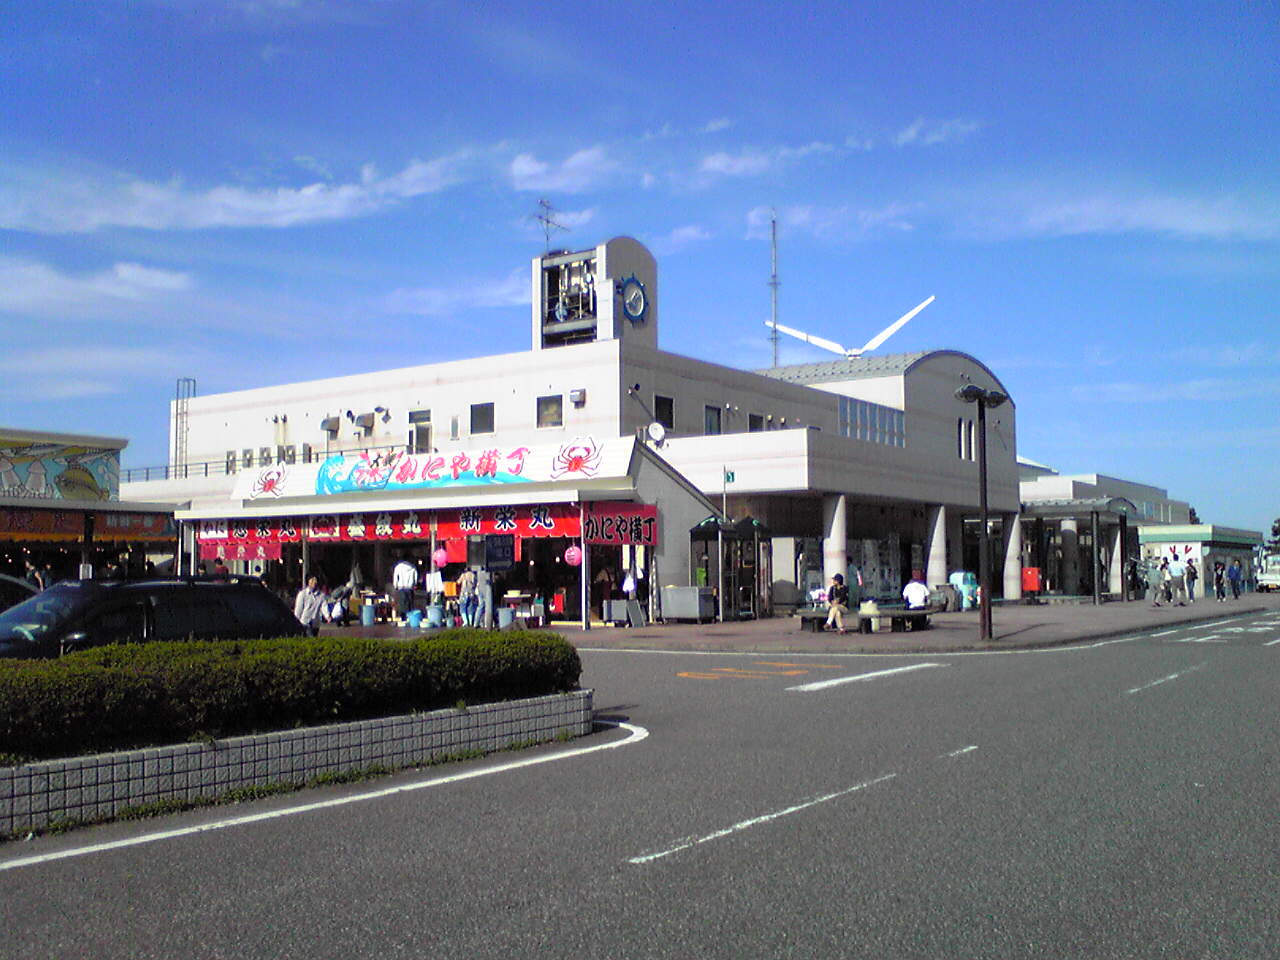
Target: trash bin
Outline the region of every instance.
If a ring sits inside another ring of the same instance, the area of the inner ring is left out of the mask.
[[[514,620],[514,611],[509,607],[504,606],[497,608],[497,628],[501,630],[511,626]]]
[[[422,610],[414,609],[407,612],[407,625],[411,628],[421,628],[423,616]]]
[[[372,603],[365,603],[361,608],[361,624],[364,626],[373,626],[376,620],[376,605]]]
[[[427,625],[432,628],[438,628],[444,626],[443,609],[440,605],[432,605],[427,607]]]

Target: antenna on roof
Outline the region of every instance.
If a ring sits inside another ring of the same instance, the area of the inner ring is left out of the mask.
[[[540,212],[531,217],[541,224],[545,243],[544,254],[550,252],[550,237],[554,229],[567,232],[569,228],[561,224],[554,219],[555,210],[551,203],[544,198],[539,200]]]
[[[772,359],[774,368],[778,367],[779,334],[777,323],[778,289],[779,283],[777,272],[777,225],[776,210],[772,210],[771,215],[771,277],[769,283],[771,290],[771,304],[772,328],[770,338],[772,342]]]

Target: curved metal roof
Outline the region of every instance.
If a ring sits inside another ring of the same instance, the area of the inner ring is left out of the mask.
[[[919,363],[936,356],[955,356],[964,358],[981,368],[1003,389],[1003,383],[986,365],[968,353],[952,350],[929,350],[906,353],[850,357],[820,362],[759,369],[755,373],[792,383],[808,384],[898,376],[904,376]]]

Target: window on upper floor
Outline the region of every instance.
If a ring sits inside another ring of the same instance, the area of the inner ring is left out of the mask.
[[[536,417],[537,428],[563,426],[563,395],[557,394],[537,398]]]
[[[722,428],[721,409],[716,406],[707,405],[704,410],[704,434],[709,435],[716,435],[721,434]]]
[[[669,396],[654,395],[654,413],[656,421],[668,430],[674,430],[674,400]]]
[[[765,420],[763,415],[760,414],[748,413],[748,432],[763,432],[765,428]]]
[[[408,442],[410,447],[410,453],[424,453],[432,451],[432,424],[431,411],[427,409],[410,411],[408,416],[409,428]]]
[[[472,404],[470,408],[470,434],[486,434],[494,432],[494,402]]]

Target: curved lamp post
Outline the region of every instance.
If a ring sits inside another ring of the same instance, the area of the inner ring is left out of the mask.
[[[978,442],[980,521],[979,550],[979,582],[981,594],[979,607],[980,637],[982,641],[992,641],[991,594],[991,567],[988,523],[988,492],[986,438],[986,410],[1000,406],[1008,399],[1007,395],[995,390],[989,390],[973,384],[967,384],[955,391],[956,398],[964,402],[977,404],[978,417]]]

